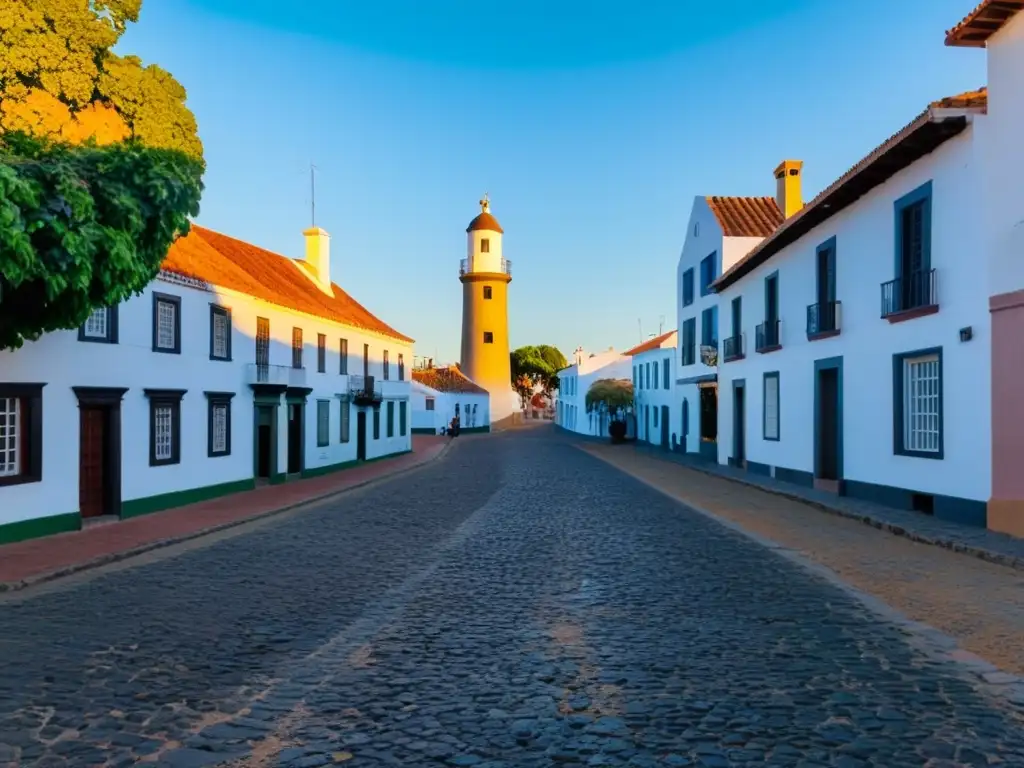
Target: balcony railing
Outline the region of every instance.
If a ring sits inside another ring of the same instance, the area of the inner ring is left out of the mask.
[[[294,368],[290,366],[273,365],[257,363],[246,365],[246,384],[251,384],[301,388],[306,386],[306,370],[302,368]]]
[[[841,329],[841,302],[835,301],[828,301],[807,306],[807,319],[806,332],[809,339],[827,334],[836,335]]]
[[[881,318],[887,318],[905,312],[938,306],[936,278],[936,271],[933,269],[916,271],[881,284]]]
[[[499,270],[501,274],[512,276],[512,264],[511,260],[502,258],[500,261]],[[459,277],[463,276],[470,272],[469,261],[468,259],[461,259],[459,267]],[[485,269],[475,270],[475,271],[482,272],[486,272],[491,271]]]
[[[383,400],[382,386],[380,382],[376,380],[374,376],[349,375],[349,391],[357,405],[377,405]]]
[[[772,320],[766,321],[756,327],[756,346],[755,348],[757,352],[765,352],[774,350],[780,347],[780,320]]]
[[[724,339],[723,346],[723,358],[725,362],[744,358],[743,337],[740,333],[731,337]]]

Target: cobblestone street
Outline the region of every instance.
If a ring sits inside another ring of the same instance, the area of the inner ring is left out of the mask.
[[[383,484],[353,491],[317,507],[168,555],[0,598],[0,766],[228,766],[304,768],[338,764],[357,766],[671,766],[910,767],[1024,766],[1024,711],[903,625],[884,619],[839,587],[566,443],[543,428],[456,443],[443,459]]]

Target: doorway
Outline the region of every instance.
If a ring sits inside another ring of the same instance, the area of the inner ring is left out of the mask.
[[[689,428],[689,400],[684,398],[682,402],[682,438],[681,442],[682,446],[683,453],[687,452]]]
[[[271,406],[256,406],[257,410],[256,419],[257,426],[256,445],[256,477],[261,480],[270,480],[273,472],[273,453],[275,449],[273,437],[273,421],[275,408]]]
[[[745,384],[743,380],[733,381],[733,455],[732,459],[734,466],[745,467]]]
[[[666,405],[662,405],[661,408],[660,422],[661,426],[661,444],[662,448],[669,449],[669,429],[670,425],[669,420],[669,407]]]
[[[815,362],[815,485],[824,489],[839,491],[838,483],[842,478],[842,372],[841,357]]]
[[[287,474],[298,474],[302,472],[303,456],[303,416],[304,406],[299,403],[288,403],[288,453]]]
[[[357,460],[362,461],[366,461],[367,433],[367,415],[365,409],[360,409],[357,413]]]
[[[79,447],[79,512],[84,521],[109,516],[119,516],[121,512],[121,401],[126,390],[122,388],[73,387],[79,402],[80,416]]]

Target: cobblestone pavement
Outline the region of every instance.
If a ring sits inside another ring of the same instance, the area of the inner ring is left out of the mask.
[[[0,601],[0,761],[20,766],[125,766],[141,761],[174,768],[212,765],[305,767],[339,764],[358,766],[686,766],[905,767],[1024,766],[1023,713],[900,625],[883,621],[846,591],[537,429],[457,445],[443,460],[385,485],[355,492],[320,508],[165,560],[106,573],[82,582]]]

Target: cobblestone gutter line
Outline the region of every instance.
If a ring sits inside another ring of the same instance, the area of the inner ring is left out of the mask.
[[[775,554],[788,560],[853,597],[882,619],[899,627],[913,646],[938,661],[953,664],[961,669],[991,695],[1004,699],[1017,706],[1024,705],[1024,677],[1005,672],[977,655],[961,648],[956,639],[929,625],[915,621],[878,598],[846,583],[832,570],[791,549],[710,511],[683,500],[655,483],[621,468],[604,457],[581,446],[586,453],[674,501],[761,545]]]
[[[324,502],[354,490],[391,480],[422,468],[446,455],[453,443],[448,441],[436,455],[413,465],[386,474],[360,481],[351,485],[245,518],[154,541],[122,551],[108,554],[12,582],[0,582],[0,594],[18,591],[85,571],[97,568],[181,543],[205,537],[220,532],[277,516],[290,511]]]

